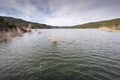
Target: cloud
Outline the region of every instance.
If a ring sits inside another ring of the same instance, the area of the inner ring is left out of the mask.
[[[12,1],[6,0],[0,0],[0,15],[7,16],[11,16],[24,19],[27,20],[35,22],[44,23],[51,25],[58,26],[64,26],[73,25],[82,24],[88,22],[98,21],[100,20],[116,18],[120,17],[120,11],[118,10],[120,7],[120,0],[86,0],[10,0]]]

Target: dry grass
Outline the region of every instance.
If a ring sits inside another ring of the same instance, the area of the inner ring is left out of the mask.
[[[54,35],[50,35],[52,36],[48,38],[49,41],[53,43],[57,43],[58,41],[58,40],[55,34]]]
[[[98,28],[100,30],[110,32],[120,32],[119,28],[118,30],[114,27],[110,28],[105,26]]]
[[[21,36],[23,32],[23,30],[22,32],[20,28],[16,28],[18,29],[14,29],[6,31],[0,31],[0,41],[10,41],[12,37],[19,36]]]

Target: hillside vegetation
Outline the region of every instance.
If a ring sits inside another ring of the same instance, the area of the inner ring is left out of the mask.
[[[31,28],[36,28],[34,29],[41,28],[48,28],[46,29],[51,28],[51,26],[43,24],[36,23],[27,21],[20,19],[10,17],[6,17],[0,16],[0,42],[3,41],[7,41],[11,40],[12,37],[17,36],[22,36],[23,33],[27,32],[31,32],[32,31]]]
[[[9,23],[11,25],[19,26],[23,27],[24,26],[28,26],[28,24],[31,24],[32,26],[32,28],[51,28],[51,26],[49,25],[37,23],[33,22],[27,21],[24,20],[11,17],[0,16],[0,18],[3,18],[5,22]]]
[[[114,27],[116,29],[120,29],[120,18],[117,19],[107,20],[104,21],[92,22],[80,25],[73,26],[70,28],[97,28],[105,26],[110,28]]]

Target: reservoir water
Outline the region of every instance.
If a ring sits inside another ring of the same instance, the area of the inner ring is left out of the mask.
[[[14,37],[11,41],[7,42],[0,42],[0,80],[120,80],[120,33],[112,32],[106,32],[95,29],[44,29],[40,30],[43,33],[39,34],[39,30],[36,33],[34,29],[31,33],[26,33],[24,34],[20,37]],[[57,36],[58,42],[56,43],[52,43],[47,39],[53,34]]]

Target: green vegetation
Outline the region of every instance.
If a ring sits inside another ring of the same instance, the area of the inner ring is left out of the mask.
[[[23,36],[21,35],[25,32],[31,32],[31,28],[36,28],[34,29],[39,28],[48,28],[46,29],[51,28],[51,26],[43,24],[36,23],[32,22],[30,22],[20,19],[18,19],[10,17],[6,17],[0,16],[0,42],[3,41],[7,41],[11,40],[12,37],[17,36]]]
[[[27,27],[29,23],[30,24],[32,25],[32,28],[51,28],[51,26],[49,25],[43,24],[32,22],[26,21],[24,20],[11,17],[0,16],[0,20],[4,20],[4,22],[8,23],[9,25],[13,25],[21,27]],[[10,27],[8,26],[7,26],[8,28]],[[0,22],[3,23],[1,21]]]
[[[17,27],[15,25],[11,24],[10,23],[5,21],[3,17],[0,17],[0,31],[7,31],[14,28],[16,29]]]
[[[97,28],[101,27],[106,26],[110,28],[114,27],[116,29],[120,29],[120,18],[116,19],[108,20],[96,22],[92,22],[80,25],[73,26],[70,28]]]
[[[14,28],[18,27],[21,28],[28,27],[28,24],[31,24],[32,28],[48,28],[46,29],[51,28],[94,28],[105,27],[103,26],[111,28],[113,29],[113,28],[118,30],[119,29],[120,31],[120,18],[109,20],[94,22],[92,22],[84,24],[72,26],[68,26],[56,27],[44,24],[37,23],[33,22],[26,21],[24,20],[11,17],[0,16],[0,28],[2,25],[2,29],[3,27],[6,28],[11,28],[16,27]]]

